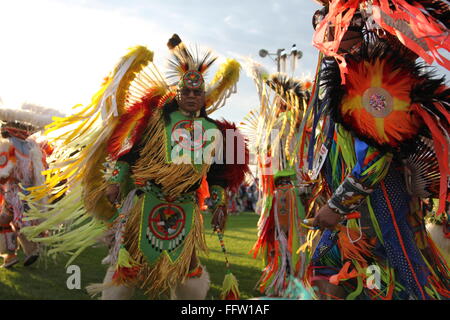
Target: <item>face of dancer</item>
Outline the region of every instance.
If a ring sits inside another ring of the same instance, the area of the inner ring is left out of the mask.
[[[181,110],[185,112],[193,114],[199,112],[205,104],[205,92],[202,88],[195,89],[191,89],[187,87],[180,89],[178,103]]]

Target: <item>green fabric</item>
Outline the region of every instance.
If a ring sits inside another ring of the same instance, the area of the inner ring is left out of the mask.
[[[166,155],[166,159],[168,163],[173,163],[172,155],[174,154],[180,156],[188,156],[190,160],[189,163],[192,163],[196,170],[200,172],[202,168],[204,160],[203,157],[203,150],[208,154],[207,149],[213,142],[214,138],[206,137],[205,132],[211,129],[219,129],[216,125],[202,117],[197,118],[193,118],[186,116],[179,111],[176,111],[170,114],[170,123],[165,125],[166,147],[167,152]],[[193,137],[194,141],[192,144],[195,146],[189,150],[183,147],[183,145],[175,142],[172,145],[172,133],[177,129],[183,129],[187,130],[190,124],[193,124],[195,129],[192,134],[201,133],[201,136]],[[196,144],[196,138],[199,139]]]
[[[163,196],[157,187],[152,186],[141,189],[145,192],[140,229],[139,244],[140,249],[150,264],[156,263],[162,254],[166,254],[172,263],[178,259],[184,248],[184,240],[189,234],[193,225],[195,205],[193,193],[184,195],[171,202],[165,201]]]

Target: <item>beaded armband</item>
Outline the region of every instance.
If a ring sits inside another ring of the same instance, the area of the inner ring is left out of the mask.
[[[343,183],[340,185],[331,198],[328,202],[329,207],[340,214],[345,215],[354,211],[361,205],[368,195],[374,190],[367,187],[356,181],[354,177],[350,176],[347,176]]]
[[[212,201],[213,207],[214,209],[222,205],[226,205],[227,204],[226,199],[226,193],[224,188],[220,186],[216,185],[214,185],[210,187],[210,197]]]
[[[111,177],[109,180],[110,183],[120,183],[124,182],[127,178],[130,172],[130,166],[127,162],[117,161]]]

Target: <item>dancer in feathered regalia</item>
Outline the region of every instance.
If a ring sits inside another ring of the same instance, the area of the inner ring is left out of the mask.
[[[0,254],[4,259],[3,268],[11,267],[19,262],[17,254],[19,244],[25,255],[23,263],[28,266],[34,263],[39,256],[39,248],[37,244],[29,241],[21,229],[32,224],[24,220],[24,216],[29,208],[26,202],[22,200],[22,196],[27,193],[26,188],[42,184],[45,180],[42,171],[47,167],[46,157],[50,155],[52,150],[40,133],[44,126],[52,121],[52,116],[63,115],[54,110],[31,104],[24,104],[19,108],[11,108],[4,106],[0,107],[1,130],[0,145],[0,197],[1,201],[0,224]]]
[[[33,191],[33,200],[52,190],[55,197],[64,192],[65,196],[45,215],[46,219],[38,228],[29,228],[27,232],[33,237],[46,228],[51,229],[63,221],[71,220],[64,231],[46,239],[46,244],[52,244],[50,253],[75,251],[75,255],[94,243],[107,227],[113,236],[109,258],[111,265],[102,284],[88,287],[92,293],[103,291],[102,299],[122,299],[131,297],[134,287],[141,287],[150,298],[168,294],[174,299],[205,299],[209,286],[209,276],[205,267],[201,265],[197,256],[200,251],[206,251],[201,210],[205,199],[210,196],[214,203],[212,223],[214,230],[223,231],[227,207],[226,190],[240,185],[248,169],[245,143],[232,123],[210,119],[210,114],[224,105],[226,99],[234,92],[239,76],[240,65],[234,60],[228,60],[219,69],[208,87],[203,76],[216,59],[209,50],[202,56],[194,55],[175,34],[167,43],[173,56],[169,63],[170,73],[166,81],[153,63],[153,53],[144,47],[136,47],[124,56],[98,93],[94,97],[91,105],[74,115],[54,123],[50,130],[77,124],[75,129],[60,136],[67,150],[81,150],[50,168],[46,185]],[[238,298],[237,284],[232,274],[227,274],[225,296]],[[96,218],[85,223],[90,214]],[[41,216],[34,210],[30,215]],[[232,138],[225,141],[226,134]]]
[[[258,285],[260,292],[272,297],[285,297],[293,286],[296,278],[303,273],[307,264],[303,256],[299,256],[297,252],[305,239],[305,229],[301,230],[301,223],[305,216],[304,200],[300,194],[302,179],[299,171],[296,144],[299,124],[308,99],[307,82],[293,79],[282,73],[270,75],[260,66],[254,62],[249,61],[249,67],[251,75],[256,85],[260,99],[260,109],[251,111],[244,124],[246,134],[252,142],[251,150],[257,158],[261,194],[259,206],[257,210],[260,217],[258,224],[258,240],[252,250],[255,258],[260,252],[266,265]]]
[[[435,61],[448,68],[448,62],[437,50],[447,48],[449,7],[446,1],[388,0],[332,0],[323,2],[324,8],[315,14],[313,21],[316,31],[313,44],[320,50],[319,69],[315,92],[311,100],[309,117],[316,123],[328,123],[329,130],[318,134],[327,137],[323,145],[328,157],[321,169],[327,203],[319,210],[313,223],[324,231],[313,255],[308,279],[319,287],[320,297],[388,299],[440,299],[450,297],[448,266],[426,230],[424,218],[428,207],[423,200],[430,198],[439,199],[437,214],[445,214],[445,205],[448,200],[449,156],[449,105],[450,89],[446,86],[443,78],[436,78],[425,65],[415,61],[419,56],[429,63]],[[310,139],[309,150],[318,150],[316,139]],[[313,167],[312,158],[308,156],[308,165]],[[372,281],[374,272],[380,281]]]

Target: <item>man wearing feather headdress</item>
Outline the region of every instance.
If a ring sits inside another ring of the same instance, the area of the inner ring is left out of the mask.
[[[448,69],[450,65],[437,49],[449,50],[448,34],[449,8],[447,1],[409,0],[321,0],[325,7],[316,13],[313,22],[315,29],[314,44],[325,57],[320,62],[315,94],[311,104],[313,122],[329,122],[332,131],[320,133],[328,137],[326,146],[328,157],[322,168],[324,195],[328,201],[318,212],[313,224],[324,231],[313,255],[309,280],[319,287],[320,297],[387,299],[444,299],[450,297],[448,265],[426,231],[424,219],[426,208],[421,198],[439,198],[438,214],[444,214],[445,205],[448,200],[449,154],[449,104],[450,90],[442,79],[433,78],[433,74],[415,60],[419,56],[429,63],[435,61]],[[368,282],[372,266],[376,266],[378,281],[376,285]]]
[[[37,105],[23,104],[20,109],[4,107],[0,107],[0,119],[2,119],[0,145],[0,196],[1,202],[0,225],[0,254],[5,258],[2,267],[8,268],[18,263],[17,249],[19,244],[25,254],[24,265],[28,266],[34,263],[39,255],[38,245],[28,240],[22,232],[22,228],[31,225],[24,217],[29,208],[26,202],[22,200],[20,195],[28,193],[25,188],[43,184],[44,178],[41,172],[47,167],[46,158],[53,150],[40,135],[39,132],[45,124],[51,122],[51,116],[59,114],[54,110],[48,109]]]
[[[55,252],[88,247],[108,228],[113,239],[108,260],[111,264],[102,285],[91,285],[88,290],[93,293],[102,291],[102,299],[130,299],[134,287],[141,287],[150,298],[160,296],[175,299],[205,299],[209,286],[209,276],[205,267],[201,265],[197,255],[201,251],[206,251],[201,208],[205,199],[210,196],[214,205],[212,223],[214,230],[223,232],[226,215],[226,190],[239,187],[247,171],[245,142],[238,136],[225,141],[227,130],[236,133],[234,125],[225,121],[212,120],[208,115],[222,106],[227,98],[235,89],[240,67],[236,61],[230,60],[222,65],[208,88],[205,82],[205,73],[215,60],[209,51],[202,57],[195,57],[176,34],[167,43],[174,57],[170,62],[171,73],[166,81],[152,62],[153,53],[143,47],[135,47],[121,61],[89,108],[56,124],[62,127],[81,118],[85,119],[71,135],[66,134],[64,142],[68,149],[82,145],[86,146],[66,163],[63,172],[56,167],[52,179],[47,182],[47,189],[56,186],[63,179],[68,179],[62,190],[69,191],[56,207],[64,218],[81,219],[92,213],[97,219],[83,232],[77,229],[61,233],[62,245],[55,244]],[[235,277],[229,274],[227,278],[225,296],[238,298]],[[220,152],[238,146],[238,155],[234,149],[221,163]],[[74,207],[73,200],[81,198],[85,202]],[[39,229],[29,228],[30,235],[36,235]],[[222,150],[219,146],[222,142],[227,144]],[[49,218],[55,213],[50,211]],[[40,197],[36,192],[33,197]]]
[[[251,151],[256,155],[258,163],[257,173],[260,183],[261,197],[257,212],[260,216],[258,223],[258,238],[251,252],[255,258],[260,254],[265,264],[262,274],[257,286],[260,292],[270,297],[307,298],[304,290],[301,286],[297,286],[297,278],[304,273],[304,269],[307,265],[304,255],[299,255],[298,251],[305,239],[305,230],[300,225],[305,216],[305,196],[301,191],[300,185],[304,182],[299,171],[296,141],[300,120],[309,97],[308,82],[292,78],[283,73],[278,73],[270,75],[258,64],[249,59],[248,68],[257,88],[260,100],[260,110],[252,110],[243,123],[245,131],[249,138]]]

